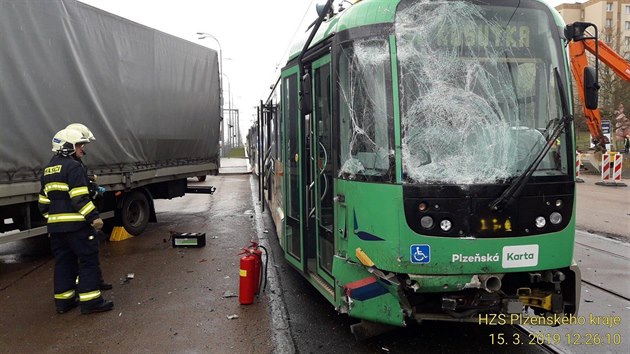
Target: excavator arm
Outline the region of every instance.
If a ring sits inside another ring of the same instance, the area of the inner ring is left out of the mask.
[[[571,62],[571,70],[575,79],[575,82],[578,88],[578,92],[580,99],[583,104],[584,114],[586,118],[586,123],[592,137],[592,141],[595,146],[596,150],[606,151],[606,145],[608,141],[601,128],[601,116],[598,108],[594,109],[588,109],[584,103],[585,101],[584,78],[584,69],[588,66],[588,62],[586,54],[586,47],[583,41],[571,41],[569,44],[569,51]]]
[[[613,70],[613,72],[625,81],[630,82],[630,64],[610,47],[600,40],[593,37],[576,40],[575,38],[569,42],[569,49],[571,64],[571,69],[577,85],[580,99],[583,103],[585,102],[584,77],[584,69],[588,66],[588,61],[586,55],[587,51],[596,56],[604,63]],[[601,117],[599,109],[589,109],[583,104],[588,128],[593,138],[593,142],[597,150],[606,151],[606,144],[610,142],[607,137],[603,134],[601,126]]]
[[[604,62],[609,67],[621,78],[630,83],[630,64],[610,47],[602,41],[598,39],[598,53],[600,61]],[[591,39],[582,41],[582,42],[586,50],[593,54],[596,54],[595,41]]]

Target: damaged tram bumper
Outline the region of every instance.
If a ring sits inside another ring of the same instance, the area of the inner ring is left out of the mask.
[[[420,322],[430,320],[483,323],[488,324],[495,319],[509,319],[509,324],[529,323],[531,318],[535,318],[538,324],[554,326],[563,323],[560,319],[577,314],[580,300],[580,271],[576,264],[561,269],[508,273],[447,275],[427,275],[392,273],[378,269],[365,253],[358,249],[357,256],[363,266],[372,276],[361,280],[347,283],[341,289],[341,305],[338,310],[351,316],[396,326],[405,326],[408,321]],[[378,301],[382,304],[375,306],[366,306],[368,301]]]

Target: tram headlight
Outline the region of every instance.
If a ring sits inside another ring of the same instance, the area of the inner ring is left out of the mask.
[[[434,221],[432,217],[427,215],[425,215],[420,219],[420,223],[422,227],[426,229],[430,229],[433,228],[434,224]]]
[[[442,231],[447,232],[451,230],[452,226],[451,220],[445,219],[440,222],[440,227]]]
[[[558,212],[552,212],[550,215],[550,222],[555,225],[557,225],[561,223],[562,221],[562,215]]]
[[[563,201],[561,199],[557,199],[555,202],[555,206],[558,208],[561,208],[563,204]]]
[[[542,216],[540,216],[535,219],[535,224],[537,228],[543,228],[546,224],[546,219]]]

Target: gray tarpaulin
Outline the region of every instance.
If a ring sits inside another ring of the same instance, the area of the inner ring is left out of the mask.
[[[117,171],[216,159],[218,155],[220,112],[219,73],[216,51],[152,29],[73,0],[0,0],[0,182],[34,180],[52,155],[51,140],[54,134],[70,123],[78,122],[87,125],[95,135],[96,141],[88,145],[84,161],[90,168]]]

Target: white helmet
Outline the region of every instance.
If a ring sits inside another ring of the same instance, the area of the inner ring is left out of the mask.
[[[79,123],[72,123],[67,126],[66,129],[73,129],[78,131],[82,134],[84,138],[88,139],[90,142],[96,140],[94,135],[92,133],[89,128],[83,124]]]
[[[52,151],[64,155],[70,155],[74,153],[76,144],[83,144],[91,142],[89,139],[84,137],[79,131],[72,129],[63,129],[55,134],[52,140]]]

